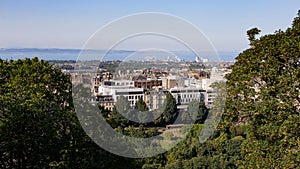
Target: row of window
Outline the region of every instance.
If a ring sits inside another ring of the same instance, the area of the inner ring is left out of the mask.
[[[198,98],[201,96],[198,94],[181,94],[181,97],[184,98]]]
[[[181,99],[179,100],[183,103],[188,103],[194,100],[198,100],[198,101],[200,100],[193,98],[195,99]]]
[[[136,95],[132,96],[134,95],[130,95],[128,96],[124,96],[126,99],[131,100],[137,100],[141,98],[142,99],[143,99],[143,95]],[[120,96],[117,96],[117,100],[120,99]]]
[[[126,85],[124,86],[133,85],[133,82],[116,82],[116,86],[123,86]]]
[[[134,99],[136,100],[141,98],[142,100],[143,98],[143,96],[139,95],[141,96],[134,95],[136,96],[130,96],[126,97],[128,96],[125,97],[129,99],[129,100]]]
[[[113,103],[100,103],[101,106],[113,106],[115,104]]]

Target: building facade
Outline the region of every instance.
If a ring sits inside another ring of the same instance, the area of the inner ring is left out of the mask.
[[[144,101],[144,89],[134,87],[134,82],[130,80],[111,80],[113,81],[108,81],[102,82],[101,86],[99,86],[98,92],[100,96],[111,96],[115,104],[121,96],[124,96],[130,102],[130,106],[133,107],[134,107],[136,102],[140,99],[143,99]]]
[[[179,105],[188,105],[190,102],[195,100],[200,101],[205,101],[205,98],[206,92],[207,91],[196,88],[188,87],[184,87],[180,88],[173,88],[169,90],[172,95],[176,100],[176,103]]]
[[[112,111],[115,103],[113,97],[110,95],[98,95],[96,98],[96,100],[99,104],[101,106],[108,110]]]
[[[208,89],[206,92],[206,96],[205,101],[206,105],[208,108],[212,108],[213,107],[213,103],[217,95],[215,91],[212,89]]]
[[[166,94],[169,92],[166,90],[161,89],[163,88],[155,88],[157,89],[145,92],[145,98],[144,100],[147,105],[150,111],[151,110],[157,110],[162,108],[163,104],[166,99]]]
[[[134,86],[138,88],[142,88],[148,90],[152,90],[153,86],[154,87],[162,86],[162,80],[160,79],[146,79],[144,80],[135,80],[134,82]]]

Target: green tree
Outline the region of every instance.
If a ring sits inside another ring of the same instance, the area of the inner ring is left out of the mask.
[[[255,35],[257,35],[262,31],[257,28],[253,28],[247,31],[248,38],[251,44],[255,39]]]
[[[126,114],[131,110],[130,106],[130,102],[128,101],[126,97],[122,96],[120,96],[120,97],[117,101],[115,105],[115,107],[119,113]]]
[[[185,111],[184,112],[180,112],[179,116],[180,114],[180,117],[181,123],[185,124],[189,124],[193,122],[191,116],[190,117],[189,112]]]
[[[175,98],[169,93],[167,93],[165,103],[164,101],[164,106],[161,107],[165,108],[163,110],[162,116],[163,120],[163,122],[167,124],[172,123],[175,118],[176,117],[178,112],[177,111],[177,107]]]
[[[113,128],[115,128],[119,126],[124,126],[128,125],[129,120],[126,118],[127,116],[132,110],[130,107],[130,103],[129,102],[124,96],[120,96],[120,97],[113,108],[113,109],[109,118],[108,121]]]
[[[0,101],[1,105],[0,110],[0,146],[1,157],[0,164],[1,168],[40,168],[40,166],[47,166],[52,162],[60,160],[61,151],[68,145],[66,138],[70,137],[70,132],[74,118],[73,114],[70,78],[46,62],[35,59],[30,59],[11,61],[0,61]]]
[[[0,60],[0,152],[0,168],[121,168],[125,167],[130,168],[136,168],[134,161],[111,154],[98,147],[83,131],[78,121],[74,110],[72,97],[70,77],[62,73],[59,69],[55,68],[47,62],[35,59],[30,59],[10,61],[6,61]],[[121,165],[117,161],[127,161]],[[81,88],[78,92],[84,92]]]
[[[299,141],[300,129],[299,86],[300,68],[299,64],[300,32],[299,22],[300,12],[293,22],[293,26],[285,31],[278,31],[274,34],[266,35],[252,42],[252,46],[256,46],[243,51],[236,59],[238,59],[232,68],[232,72],[227,77],[227,82],[228,90],[226,110],[224,116],[225,126],[233,125],[237,126],[247,124],[247,138],[242,146],[243,164],[245,168],[294,168],[299,165],[300,160]]]
[[[199,133],[203,128],[203,124],[195,124],[192,128],[190,132],[185,139],[167,153],[167,164],[164,168],[237,168],[235,164],[241,159],[240,152],[240,146],[244,139],[240,136],[232,138],[229,138],[229,135],[223,132],[217,137],[213,139],[208,139],[206,142],[202,143],[199,142]],[[181,165],[183,167],[177,167]]]
[[[143,100],[142,98],[139,98],[135,105],[135,109],[136,109],[141,112],[148,111],[149,110],[146,104]]]
[[[204,123],[204,122],[206,119],[208,115],[209,111],[207,107],[206,107],[204,102],[200,102],[195,100],[191,102],[190,102],[188,106],[188,113],[193,117],[191,118],[195,119],[195,123]]]
[[[135,105],[135,109],[139,112],[136,112],[138,120],[141,123],[146,123],[146,124],[153,121],[153,112],[149,111],[148,107],[145,102],[144,102],[142,98],[139,98]]]

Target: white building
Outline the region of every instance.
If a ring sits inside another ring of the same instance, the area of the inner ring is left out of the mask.
[[[172,95],[176,100],[176,103],[179,105],[185,105],[180,107],[182,107],[185,108],[190,102],[194,100],[201,101],[205,101],[205,97],[206,93],[205,91],[197,88],[192,87],[188,87],[176,88],[176,87],[169,90]]]
[[[130,106],[134,108],[135,104],[140,98],[144,100],[144,89],[134,87],[134,81],[128,80],[114,80],[110,81],[102,82],[102,85],[98,88],[99,95],[111,95],[115,103],[116,102],[117,102],[120,97],[120,96],[124,96],[130,102]]]
[[[225,81],[225,75],[230,72],[228,72],[219,70],[215,67],[212,68],[212,69],[210,78],[206,78],[202,79],[201,88],[204,90],[211,90],[211,84],[216,83],[214,82],[218,82]]]
[[[192,87],[202,89],[202,78],[201,80],[193,78],[186,78],[188,79],[184,79],[184,86],[188,87]]]
[[[202,83],[201,82],[201,87],[200,88],[204,90],[208,90],[206,89],[210,88],[211,83],[211,79],[205,78],[206,79],[201,79]]]
[[[201,63],[202,62],[199,56],[197,56],[196,55],[195,60],[197,63]]]
[[[210,108],[212,108],[213,107],[213,103],[217,95],[213,89],[208,89],[206,92],[205,102],[207,107]]]
[[[151,110],[157,110],[161,108],[162,108],[164,102],[166,98],[166,93],[169,91],[165,90],[164,91],[161,87],[157,87],[153,90],[147,91],[145,95],[145,102],[147,105],[150,111]]]

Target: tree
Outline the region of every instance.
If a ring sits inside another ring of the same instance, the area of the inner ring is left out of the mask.
[[[125,167],[132,168],[136,168],[132,160],[120,157],[109,153],[98,147],[83,131],[78,121],[74,110],[72,97],[70,77],[62,73],[59,69],[55,68],[47,62],[35,59],[30,59],[10,61],[6,61],[0,60],[0,152],[0,168],[111,168],[121,168]],[[120,165],[115,161],[127,161],[127,166]]]
[[[108,121],[113,128],[115,128],[119,126],[124,126],[128,125],[128,116],[132,114],[128,114],[133,110],[131,110],[129,101],[123,96],[120,96],[120,97],[113,108],[110,118],[109,117]]]
[[[37,58],[12,61],[0,61],[0,100],[1,104],[0,111],[0,145],[1,157],[0,164],[1,168],[6,168],[10,167],[17,168],[41,168],[38,166],[46,166],[55,161],[59,161],[60,156],[56,155],[67,146],[68,142],[64,141],[69,135],[70,130],[72,127],[72,122],[75,118],[72,115],[72,103],[70,78],[62,73],[59,69],[54,68],[49,64],[43,61],[40,62]]]
[[[165,123],[170,124],[168,123],[172,123],[172,122],[175,118],[177,114],[177,107],[175,98],[169,93],[167,93],[165,102],[164,103],[162,117]]]
[[[251,45],[255,39],[255,35],[259,34],[259,33],[262,31],[257,28],[253,28],[247,31],[248,38],[250,42]]]
[[[209,112],[208,113],[208,108],[206,107],[204,102],[200,102],[195,100],[191,102],[190,101],[188,108],[188,113],[193,117],[191,118],[195,119],[195,123],[201,123],[203,124],[207,117]]]
[[[210,139],[203,143],[200,143],[198,138],[199,134],[203,127],[203,124],[195,124],[186,138],[175,147],[170,150],[167,154],[167,160],[168,158],[167,164],[164,168],[236,168],[235,163],[241,159],[240,152],[240,146],[244,139],[240,136],[229,139],[228,135],[222,132],[219,136],[214,139]],[[177,167],[181,165],[184,167]]]
[[[131,109],[130,107],[130,103],[127,99],[126,97],[122,96],[120,96],[120,97],[117,101],[115,105],[115,107],[119,113],[123,114],[127,114]]]
[[[232,72],[227,77],[227,99],[226,110],[224,116],[224,125],[231,126],[247,125],[247,138],[242,146],[243,164],[246,168],[293,168],[299,165],[300,153],[299,149],[300,121],[300,100],[299,96],[300,72],[299,59],[300,61],[299,48],[300,34],[299,23],[300,11],[293,22],[293,26],[285,31],[278,31],[274,34],[266,35],[252,42],[253,47],[244,51],[236,58],[237,60],[232,68]]]
[[[149,110],[146,104],[143,100],[142,98],[139,98],[135,105],[135,109],[136,109],[141,112],[148,111]]]
[[[135,109],[139,112],[136,112],[139,124],[140,123],[146,123],[145,126],[148,123],[152,122],[154,119],[153,112],[149,111],[149,110],[146,104],[143,100],[142,98],[139,98],[135,105]]]

